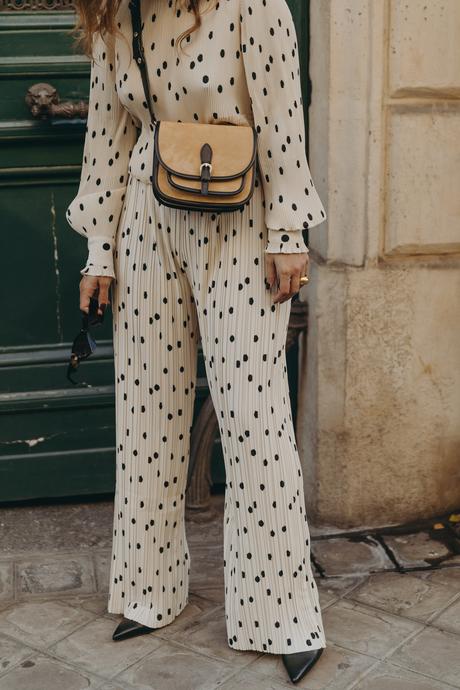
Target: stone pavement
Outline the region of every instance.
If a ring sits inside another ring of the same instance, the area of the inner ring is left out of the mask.
[[[460,523],[456,515],[408,527],[347,534],[312,528],[313,552],[328,647],[315,668],[296,686],[290,683],[278,655],[232,650],[226,640],[223,600],[222,524],[223,495],[213,496],[214,520],[207,522],[186,521],[191,557],[190,603],[173,623],[147,635],[115,643],[110,637],[120,617],[106,612],[113,503],[109,500],[93,503],[0,508],[0,690],[217,690],[278,690],[296,687],[312,690],[438,690],[460,687]]]

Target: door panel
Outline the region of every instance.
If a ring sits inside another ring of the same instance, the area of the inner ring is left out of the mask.
[[[0,4],[0,76],[2,97],[0,115],[0,204],[2,219],[0,234],[2,327],[0,341],[0,501],[6,501],[112,491],[114,470],[114,409],[113,366],[110,317],[99,334],[97,355],[84,366],[84,378],[91,383],[91,388],[74,388],[65,377],[70,344],[80,325],[78,298],[79,269],[86,260],[85,242],[66,224],[65,209],[78,187],[85,125],[83,119],[43,121],[33,119],[25,102],[26,91],[34,84],[45,81],[55,87],[61,100],[87,99],[89,68],[88,58],[74,54],[69,33],[74,21],[73,12],[59,10],[70,3],[50,3],[58,9],[43,12],[44,3],[13,3],[31,10],[8,10],[9,2]]]
[[[70,2],[21,2],[0,0],[0,199],[1,219],[0,234],[2,327],[0,333],[0,502],[114,492],[115,438],[114,381],[111,312],[107,313],[104,326],[96,332],[98,347],[91,359],[83,363],[79,380],[89,382],[89,387],[73,387],[65,376],[71,341],[80,328],[78,284],[81,277],[79,271],[86,258],[86,243],[65,221],[65,210],[78,188],[85,124],[83,119],[40,121],[32,118],[25,101],[27,90],[34,84],[45,81],[56,88],[61,101],[87,99],[89,83],[89,60],[73,52],[70,30],[75,19]],[[306,34],[302,28],[308,15],[305,0],[290,2],[298,26],[302,49],[302,65],[306,66]],[[195,416],[209,392],[200,351]],[[294,414],[297,376],[297,351],[294,347],[287,358]],[[222,484],[225,480],[221,447],[217,441],[213,469],[213,480]]]

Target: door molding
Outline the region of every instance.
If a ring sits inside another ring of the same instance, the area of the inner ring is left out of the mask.
[[[75,11],[75,6],[73,0],[0,0],[0,12],[37,11],[50,11],[54,10],[59,11]]]

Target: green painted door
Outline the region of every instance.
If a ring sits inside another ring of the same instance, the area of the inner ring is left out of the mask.
[[[70,0],[0,0],[0,207],[1,211],[0,250],[2,276],[0,350],[0,502],[109,493],[114,491],[115,435],[113,351],[111,342],[112,328],[110,310],[102,330],[98,331],[98,347],[94,356],[82,365],[80,379],[91,384],[86,387],[73,387],[65,377],[70,344],[80,325],[78,284],[81,277],[78,270],[86,260],[86,244],[67,224],[64,211],[78,188],[85,124],[84,119],[58,117],[42,121],[32,117],[25,99],[28,90],[38,83],[47,83],[56,89],[61,102],[88,98],[89,60],[74,53],[68,32],[75,21]],[[308,6],[304,0],[294,0],[290,3],[298,27],[302,64],[306,76]],[[197,388],[196,415],[208,391],[203,363],[200,355]],[[294,412],[296,395],[297,350],[292,348],[288,363]],[[213,480],[218,483],[224,481],[223,459],[218,450],[213,467]],[[305,76],[305,108],[310,87]]]

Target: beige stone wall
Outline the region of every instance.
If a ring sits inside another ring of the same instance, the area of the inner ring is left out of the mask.
[[[310,117],[310,166],[328,212],[328,222],[310,230],[311,283],[301,291],[310,308],[309,334],[303,350],[303,374],[300,388],[298,438],[304,469],[309,514],[313,522],[347,527],[388,524],[441,513],[460,506],[460,46],[460,2],[452,0],[402,2],[395,0],[311,1],[311,51],[312,105]]]

